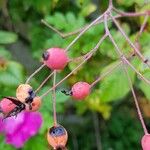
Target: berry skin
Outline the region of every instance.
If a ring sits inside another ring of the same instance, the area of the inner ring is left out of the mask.
[[[7,114],[13,110],[16,106],[15,104],[8,99],[7,98],[3,98],[0,102],[0,109],[3,114]]]
[[[150,134],[146,134],[148,135],[144,135],[142,138],[141,143],[143,150],[150,150]]]
[[[46,65],[48,67],[53,70],[60,70],[65,69],[63,68],[67,65],[68,61],[68,57],[64,49],[58,48],[51,48],[47,50],[43,55],[44,62]]]
[[[26,100],[29,96],[30,98],[30,92],[32,91],[32,87],[28,84],[23,84],[19,85],[19,86],[16,91],[16,95],[17,99],[23,103],[25,103]]]
[[[26,104],[26,110],[29,111],[33,112],[39,110],[39,109],[41,105],[41,98],[37,96],[33,99],[33,102],[31,103],[32,109],[30,111],[29,106],[30,105]]]
[[[54,126],[48,129],[47,135],[47,139],[50,146],[53,147],[54,150],[56,150],[60,148],[62,149],[65,148],[68,138],[68,134],[66,130],[63,126],[59,125],[55,126]]]
[[[88,83],[84,82],[78,82],[74,84],[71,90],[72,92],[72,97],[76,100],[81,100],[87,97],[90,93],[90,85]]]

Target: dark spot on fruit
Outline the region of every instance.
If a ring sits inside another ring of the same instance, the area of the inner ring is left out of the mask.
[[[33,92],[34,92],[31,88],[28,92],[30,96]]]
[[[42,56],[45,61],[48,60],[49,56],[49,54],[46,50],[46,52],[44,52]]]
[[[27,100],[24,102],[28,103],[32,103],[34,98],[35,98],[36,94],[35,93],[31,88],[28,92],[29,93],[29,97],[25,99]]]
[[[54,127],[50,128],[50,131],[49,132],[51,136],[61,136],[65,134],[66,134],[65,131],[65,129],[61,126],[56,126],[58,127]]]
[[[59,146],[55,149],[58,150],[64,150],[66,148],[62,146]]]

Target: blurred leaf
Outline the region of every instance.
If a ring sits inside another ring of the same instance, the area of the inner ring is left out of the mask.
[[[60,30],[64,29],[62,30],[70,32],[72,31],[79,28],[80,27],[82,27],[84,25],[85,21],[83,17],[79,16],[76,17],[74,13],[72,12],[67,12],[64,16],[63,14],[59,12],[54,12],[56,13],[52,16],[46,16],[45,20],[50,24],[52,25],[56,28]]]
[[[1,69],[0,70],[0,84],[7,86],[16,86],[23,82],[24,78],[24,73],[23,68],[19,63],[11,61],[10,61],[6,63],[8,64],[7,65],[5,70]]]
[[[87,101],[86,101],[89,108],[90,109],[98,112],[101,113],[104,119],[109,119],[111,114],[112,107],[108,104],[107,103],[103,103],[100,98],[100,92],[97,88],[97,90],[94,90],[87,99]]]
[[[2,149],[11,150],[15,150],[15,148],[13,148],[13,146],[6,144],[3,136],[1,134],[0,136],[0,142],[1,140],[0,145],[1,150]]]
[[[47,150],[48,148],[47,147],[48,143],[47,145],[46,135],[45,137],[42,135],[37,135],[33,137],[25,144],[25,147],[24,145],[23,150],[36,150],[34,149],[39,150]]]
[[[50,111],[44,111],[46,112],[42,112],[43,123],[41,129],[40,130],[40,134],[43,134],[41,135],[45,134],[46,131],[47,133],[48,128],[52,127],[53,125],[53,120],[52,113],[48,112]]]
[[[95,4],[90,3],[84,7],[83,8],[81,12],[81,13],[83,16],[87,16],[94,12],[97,8]]]
[[[135,0],[137,1],[133,0],[125,1],[127,0],[117,0],[117,2],[119,5],[123,5],[129,7],[133,5],[134,4],[136,4],[140,6],[140,5],[144,4],[144,1],[142,0]]]
[[[0,57],[3,57],[7,59],[11,58],[11,55],[9,51],[5,49],[5,47],[0,46]]]
[[[13,43],[17,41],[17,35],[16,34],[12,32],[4,31],[1,30],[0,33],[0,44],[9,44]]]
[[[140,89],[142,90],[146,97],[146,98],[150,100],[150,85],[145,83],[144,81],[141,81],[139,85]],[[146,78],[150,80],[150,69],[149,71],[145,71],[145,73],[143,74]]]
[[[123,53],[124,51],[126,55],[131,54],[128,52],[131,52],[131,50],[129,46],[126,42],[126,41],[122,36],[122,34],[118,31],[112,29],[111,32],[112,36],[120,49]],[[101,50],[100,50],[102,54],[107,56],[113,59],[118,59],[119,57],[117,53],[115,48],[110,39],[106,39],[105,42],[104,41],[101,45]],[[127,33],[125,34],[129,34],[130,30],[128,25],[126,24],[122,24],[122,26],[124,30]]]

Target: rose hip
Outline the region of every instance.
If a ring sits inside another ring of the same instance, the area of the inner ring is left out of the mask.
[[[67,54],[64,49],[58,48],[51,48],[47,50],[43,55],[44,62],[46,65],[48,67],[53,70],[60,70],[65,69],[63,68],[67,65],[68,61],[68,57]]]
[[[81,100],[87,97],[90,93],[90,85],[88,83],[84,82],[78,82],[74,84],[71,90],[72,92],[72,97],[76,100]]]

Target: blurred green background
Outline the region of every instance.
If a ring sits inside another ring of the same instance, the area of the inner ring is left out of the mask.
[[[80,70],[73,75],[65,82],[57,88],[57,112],[59,121],[67,130],[69,134],[68,149],[73,150],[141,150],[140,142],[143,132],[135,108],[133,98],[131,93],[125,76],[121,67],[115,71],[95,86],[90,96],[85,100],[81,102],[75,102],[69,97],[63,95],[60,91],[65,88],[69,89],[73,83],[83,80],[89,82],[94,81],[99,74],[113,65],[118,59],[113,47],[109,40],[105,40],[94,57],[89,60]],[[26,79],[41,63],[41,55],[47,48],[54,47],[60,47],[65,48],[76,36],[72,36],[64,39],[40,23],[43,18],[52,25],[64,33],[69,32],[84,26],[104,12],[109,4],[106,0],[0,0],[0,96],[15,96],[15,90],[20,83],[24,83]],[[21,150],[47,150],[48,146],[46,138],[46,132],[48,127],[52,126],[53,121],[52,116],[52,109],[51,94],[43,99],[41,111],[44,121],[43,125],[38,135],[30,139]],[[103,24],[94,27],[87,32],[69,51],[69,56],[71,59],[84,54],[94,47],[104,32]],[[132,70],[129,70],[133,81],[135,90],[146,122],[147,128],[150,129],[150,87],[140,80]],[[125,11],[135,11],[140,12],[150,9],[150,4],[145,4],[144,0],[115,0],[114,5],[118,8]],[[143,17],[129,18],[129,17],[119,19],[122,27],[126,32],[133,42],[143,21]],[[146,57],[150,57],[150,18],[143,33],[140,38],[139,43],[142,52]],[[124,39],[111,22],[110,25],[111,32],[121,49],[127,54],[132,51]],[[32,80],[31,84],[35,89],[51,71],[47,69],[44,69]],[[144,66],[140,60],[135,58],[132,62],[136,68],[142,72],[146,77],[150,77],[150,70]],[[56,77],[58,81],[73,69],[79,63],[70,63],[67,68]],[[0,134],[0,149],[10,150],[14,150],[14,148],[4,143],[4,137]],[[39,95],[52,86],[51,79],[39,93]]]

